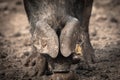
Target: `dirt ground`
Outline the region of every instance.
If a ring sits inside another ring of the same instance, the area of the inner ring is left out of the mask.
[[[91,18],[90,23],[90,28],[89,26],[91,42],[95,50],[95,54],[99,62],[94,64],[98,67],[95,70],[91,71],[81,71],[80,76],[80,80],[120,80],[120,0],[94,0],[94,4]],[[30,38],[31,36],[29,32],[30,28],[30,27],[28,23],[26,15],[24,9],[23,4],[21,0],[0,0],[0,80],[32,80],[32,78],[29,78],[26,74],[26,73],[28,69],[23,65],[28,56],[30,55],[31,47],[30,48],[31,42]]]

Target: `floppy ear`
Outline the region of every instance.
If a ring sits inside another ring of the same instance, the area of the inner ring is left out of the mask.
[[[68,21],[67,21],[65,26],[61,32],[60,39],[60,49],[63,56],[66,57],[70,56],[72,53],[80,53],[81,54],[81,52],[80,52],[81,50],[80,51],[81,48],[81,47],[77,45],[80,43],[81,43],[81,35],[80,35],[82,30],[81,29],[80,23],[78,19],[73,17],[70,17],[69,15]],[[79,49],[79,50],[75,47],[77,46]]]
[[[33,46],[36,48],[37,52],[41,53],[42,54],[47,54],[53,58],[56,58],[58,54],[59,48],[59,46],[58,37],[56,33],[48,24],[43,21],[39,21],[36,23],[36,27],[33,33],[32,40],[33,38]]]
[[[61,32],[60,39],[60,46],[61,54],[62,52],[63,56],[68,57],[70,54],[75,52],[76,53],[80,53],[82,56],[82,47],[77,44],[81,44],[81,34],[82,36],[81,32],[86,32],[88,33],[89,18],[90,18],[92,6],[93,0],[75,0],[74,4],[70,6],[73,8],[72,11],[74,15],[74,17],[70,17],[69,15],[69,18],[68,18],[65,26]]]

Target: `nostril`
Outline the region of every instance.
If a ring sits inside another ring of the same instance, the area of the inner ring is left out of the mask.
[[[80,55],[74,54],[72,58],[73,65],[74,64],[76,64],[80,62],[81,60],[81,59]]]
[[[31,65],[34,66],[36,65],[36,61],[33,61]]]

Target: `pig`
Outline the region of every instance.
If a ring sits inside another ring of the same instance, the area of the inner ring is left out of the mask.
[[[25,11],[26,11],[29,22],[31,26],[31,30],[30,30],[32,37],[32,46],[33,50],[32,55],[28,58],[27,63],[27,64],[33,60],[35,60],[32,58],[36,58],[39,62],[40,69],[38,71],[40,72],[39,75],[50,74],[56,73],[69,72],[70,70],[70,65],[75,63],[76,64],[80,63],[80,61],[84,61],[87,66],[89,66],[96,61],[95,60],[94,50],[90,42],[89,33],[89,22],[92,8],[93,0],[23,0],[24,2]],[[39,60],[39,58],[43,60],[44,61]],[[42,57],[37,57],[40,56]],[[47,72],[45,71],[48,70]],[[46,66],[46,70],[45,68]]]

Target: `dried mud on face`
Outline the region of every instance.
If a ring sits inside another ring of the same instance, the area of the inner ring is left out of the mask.
[[[95,0],[94,3],[92,14],[90,22],[90,28],[89,26],[90,34],[90,38],[95,51],[96,58],[99,60],[96,64],[95,62],[96,68],[96,69],[91,71],[83,70],[82,69],[79,75],[80,79],[78,80],[120,80],[120,1],[118,0]],[[29,57],[31,49],[31,42],[30,38],[31,36],[29,32],[30,29],[24,9],[23,4],[21,0],[0,0],[0,80],[40,80],[35,77],[34,75],[32,78],[28,76],[33,74],[26,73],[29,71],[30,73],[34,73],[34,67],[25,67],[24,64],[27,58]]]

